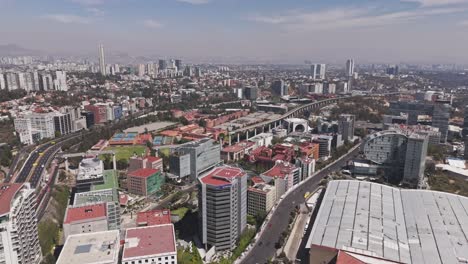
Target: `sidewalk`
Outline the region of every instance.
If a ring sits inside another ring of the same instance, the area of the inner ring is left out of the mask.
[[[295,223],[284,248],[284,252],[289,260],[294,261],[296,257],[298,251],[304,234],[304,229],[307,222],[310,217],[309,211],[305,205],[301,203],[300,208],[300,213],[297,217]]]

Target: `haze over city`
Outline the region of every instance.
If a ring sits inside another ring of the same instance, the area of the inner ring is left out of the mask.
[[[226,61],[249,61],[285,63],[301,63],[306,59],[328,62],[341,63],[343,57],[353,56],[361,62],[416,63],[465,63],[468,58],[466,50],[468,43],[468,0],[381,0],[375,1],[363,0],[355,1],[333,0],[300,0],[288,1],[266,0],[253,1],[243,0],[153,0],[149,1],[107,0],[62,0],[26,1],[0,0],[0,36],[0,44],[16,44],[25,48],[37,50],[50,54],[85,55],[95,54],[97,42],[105,44],[110,53],[126,53],[136,56],[140,55],[177,56],[193,60],[202,60],[208,58],[219,58]]]

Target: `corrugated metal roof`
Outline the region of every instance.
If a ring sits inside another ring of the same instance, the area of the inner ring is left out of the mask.
[[[362,254],[404,263],[468,263],[468,198],[456,195],[440,192],[420,190],[404,190],[374,183],[354,181],[331,181],[328,186],[307,245],[309,249],[312,244],[358,252]]]

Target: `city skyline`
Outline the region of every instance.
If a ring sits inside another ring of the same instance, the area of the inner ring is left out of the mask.
[[[12,26],[0,28],[3,37],[0,44],[14,43],[26,48],[40,50],[48,53],[78,55],[96,53],[96,46],[102,43],[106,48],[106,53],[125,52],[136,56],[145,55],[178,56],[191,59],[220,58],[227,60],[242,60],[299,63],[306,59],[322,62],[338,62],[350,56],[361,62],[467,63],[468,57],[463,51],[468,42],[465,32],[468,27],[468,0],[411,0],[369,1],[363,0],[350,2],[340,0],[328,1],[257,1],[253,3],[241,0],[175,0],[141,1],[94,0],[42,1],[38,3],[31,1],[20,2],[9,0],[0,0],[0,23]]]

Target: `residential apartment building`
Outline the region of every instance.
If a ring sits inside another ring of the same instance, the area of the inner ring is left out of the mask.
[[[0,264],[36,264],[41,262],[42,256],[38,237],[38,233],[36,211],[36,199],[35,190],[30,187],[29,183],[22,184],[18,183],[11,184],[5,183],[0,185]]]
[[[264,213],[268,213],[276,202],[276,187],[265,183],[257,183],[247,189],[247,214],[254,216],[258,214]]]
[[[342,140],[346,141],[350,141],[353,140],[354,136],[355,119],[355,115],[345,114],[341,114],[340,116],[339,114],[338,125],[338,133],[342,135]]]

